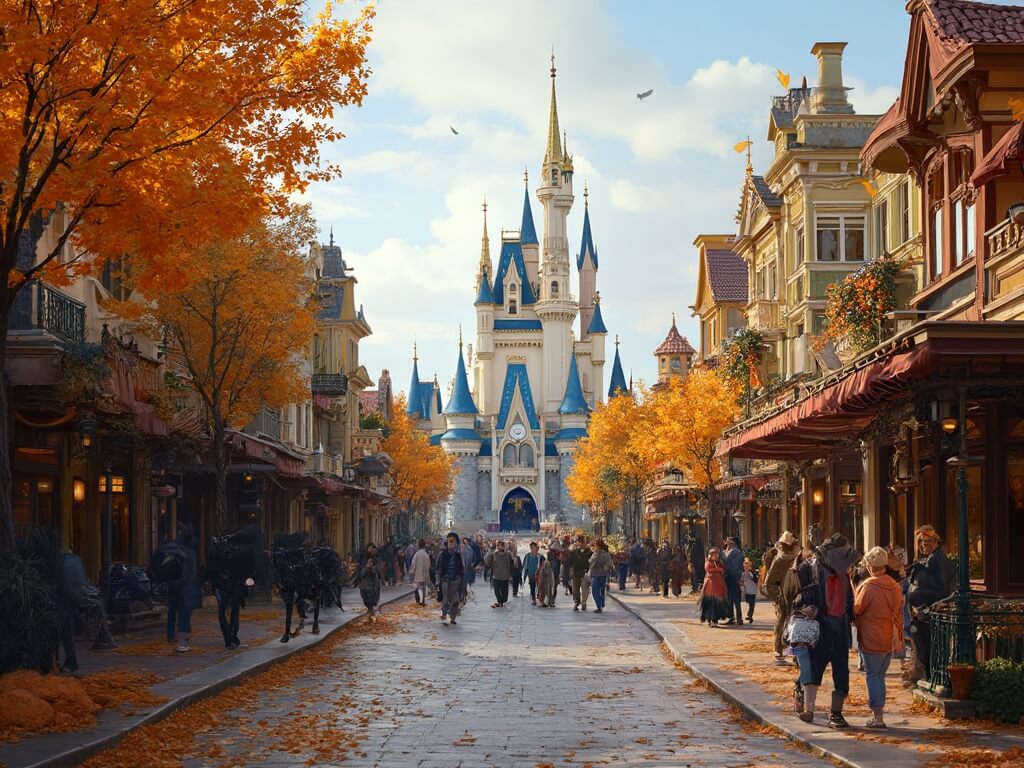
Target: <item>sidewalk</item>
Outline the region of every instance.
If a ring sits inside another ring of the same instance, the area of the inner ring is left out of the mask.
[[[636,616],[666,643],[667,650],[677,661],[755,721],[776,730],[818,754],[855,768],[917,768],[928,765],[965,765],[978,766],[1024,764],[1024,753],[1006,750],[1024,750],[1024,735],[1019,728],[998,726],[986,721],[945,721],[901,687],[899,664],[895,661],[887,678],[887,731],[872,731],[861,727],[869,717],[863,673],[857,672],[856,654],[850,656],[851,690],[844,713],[852,728],[839,732],[825,727],[832,688],[827,670],[819,695],[815,723],[806,725],[795,716],[791,698],[797,669],[773,665],[772,633],[775,612],[768,601],[757,602],[754,624],[713,628],[700,625],[695,616],[696,604],[694,597],[666,598],[644,591],[611,589],[607,594]]]
[[[214,694],[220,690],[325,640],[337,630],[365,613],[357,590],[343,590],[344,614],[334,608],[321,610],[319,635],[312,635],[309,622],[301,634],[285,644],[278,641],[283,632],[284,620],[283,604],[279,601],[242,610],[239,636],[244,642],[238,650],[225,650],[217,622],[216,610],[211,608],[198,609],[193,615],[192,651],[179,655],[165,641],[163,628],[132,635],[117,636],[118,649],[95,653],[84,640],[78,642],[79,677],[111,670],[149,683],[139,703],[132,707],[102,709],[94,726],[78,731],[38,734],[12,744],[0,744],[0,765],[10,768],[37,768],[76,765],[93,753],[110,747],[138,726],[163,719],[177,709]],[[401,584],[382,589],[381,606],[412,595],[412,586]]]

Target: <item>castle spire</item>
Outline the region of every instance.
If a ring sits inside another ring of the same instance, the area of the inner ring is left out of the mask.
[[[418,418],[427,418],[423,413],[423,405],[418,368],[418,355],[416,343],[414,341],[413,360],[413,366],[410,385],[408,395],[406,411],[408,415],[414,415]]]
[[[489,275],[492,271],[492,263],[490,255],[489,242],[489,238],[487,226],[487,207],[486,197],[484,197],[482,208],[483,212],[483,228],[479,269],[481,275],[485,274]]]
[[[522,216],[520,241],[521,245],[538,245],[539,241],[536,232],[530,201],[528,182],[528,173],[524,168],[524,183],[525,187],[524,196],[524,203]]]
[[[551,95],[547,147],[544,160],[544,164],[561,164],[563,157],[560,141],[560,134],[557,111],[556,91],[555,87],[556,71],[554,53],[552,49],[550,70],[551,78]]]
[[[478,410],[474,402],[469,389],[466,369],[463,355],[462,332],[460,325],[459,336],[459,353],[456,372],[450,398],[444,409],[444,415],[473,415],[478,414]]]
[[[621,361],[619,350],[619,339],[616,335],[615,344],[615,355],[608,394],[608,398],[612,398],[618,395],[627,393],[631,391],[631,386],[627,385]]]

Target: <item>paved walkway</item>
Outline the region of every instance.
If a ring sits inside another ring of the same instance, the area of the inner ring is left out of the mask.
[[[754,624],[711,628],[700,625],[695,616],[696,601],[693,597],[665,598],[642,591],[612,592],[613,596],[662,637],[675,658],[756,719],[819,752],[852,766],[884,766],[888,768],[917,768],[927,765],[1024,765],[1024,733],[1021,729],[979,721],[944,721],[901,687],[899,664],[895,661],[887,678],[888,698],[886,721],[890,728],[881,732],[860,728],[869,717],[863,673],[856,672],[857,658],[850,655],[851,693],[844,712],[853,729],[833,732],[825,726],[832,688],[827,671],[819,696],[816,723],[807,725],[796,718],[791,705],[795,668],[781,668],[772,664],[773,607],[763,600],[756,604]]]
[[[0,744],[0,767],[21,768],[79,764],[85,756],[120,739],[143,723],[159,721],[184,705],[211,695],[222,688],[274,665],[302,650],[321,643],[346,624],[362,615],[362,604],[357,590],[344,590],[343,597],[344,613],[332,608],[321,611],[321,635],[311,635],[309,623],[301,634],[286,644],[278,642],[283,630],[283,605],[278,601],[242,610],[239,636],[243,643],[239,650],[225,650],[213,608],[196,611],[193,616],[192,651],[179,655],[166,642],[162,626],[134,634],[115,636],[118,648],[112,651],[93,652],[86,641],[78,641],[79,677],[103,670],[128,670],[151,673],[155,681],[147,690],[165,703],[134,708],[128,713],[112,710],[103,710],[95,727],[71,732],[43,734],[12,744]],[[412,593],[408,584],[383,589],[382,602],[398,600]]]
[[[828,764],[739,718],[720,698],[670,661],[651,632],[630,614],[611,602],[605,614],[574,612],[567,598],[554,610],[531,606],[529,598],[513,599],[505,609],[492,610],[488,584],[477,581],[476,598],[455,627],[440,624],[436,602],[423,609],[406,602],[385,610],[380,624],[352,627],[353,634],[328,652],[308,654],[248,683],[221,694],[208,710],[201,705],[187,720],[188,710],[127,740],[122,746],[88,764],[88,768],[128,765],[134,755],[149,754],[154,764],[162,764],[163,748],[179,739],[172,752],[190,767],[210,764],[258,766],[314,765],[379,766],[536,768],[540,766],[783,766],[798,768]]]

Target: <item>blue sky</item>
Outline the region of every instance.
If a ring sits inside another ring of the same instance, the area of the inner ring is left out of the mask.
[[[764,170],[771,153],[765,138],[770,97],[782,92],[775,76],[776,67],[814,86],[817,66],[809,51],[815,41],[847,40],[843,73],[858,113],[881,114],[898,94],[909,21],[902,0],[751,2],[726,3],[534,1],[472,3],[450,0],[380,0],[369,57],[373,71],[363,108],[341,111],[336,118],[348,137],[326,152],[343,167],[343,178],[308,190],[325,240],[330,227],[359,283],[356,291],[375,334],[361,343],[361,358],[374,378],[387,367],[399,389],[408,387],[413,339],[419,342],[421,374],[448,382],[456,365],[458,325],[474,328],[474,275],[479,256],[483,195],[488,196],[492,257],[496,258],[500,228],[519,228],[525,166],[535,178],[542,159],[547,116],[550,49],[555,45],[560,120],[575,158],[577,202],[570,217],[571,248],[580,247],[583,181],[589,184],[592,225],[600,260],[598,283],[608,331],[621,337],[624,366],[638,378],[654,378],[653,350],[665,335],[674,311],[681,331],[697,346],[696,325],[688,310],[695,294],[696,258],[692,242],[699,232],[733,232],[744,163],[731,146],[749,134],[754,141],[754,168]],[[640,104],[634,94],[651,87],[655,94]]]

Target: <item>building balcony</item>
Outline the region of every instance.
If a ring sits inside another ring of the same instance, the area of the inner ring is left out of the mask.
[[[256,415],[244,431],[250,434],[258,435],[280,441],[282,432],[281,427],[281,417],[278,411],[269,409],[264,407]]]
[[[8,331],[42,331],[66,343],[81,344],[85,338],[85,304],[37,280],[34,280],[19,292],[10,310]]]
[[[762,332],[778,330],[780,328],[779,321],[779,306],[777,301],[769,300],[756,300],[749,305],[747,314],[749,327]]]
[[[1024,299],[1024,221],[1020,225],[1011,218],[1007,218],[986,232],[985,277],[986,319],[1008,319],[1018,317],[1020,304]],[[1010,313],[1004,315],[991,313]]]
[[[340,478],[355,482],[355,470],[351,467],[346,467],[342,456],[335,454],[329,454],[322,452],[315,452],[305,457],[305,463],[307,472],[332,474]]]

